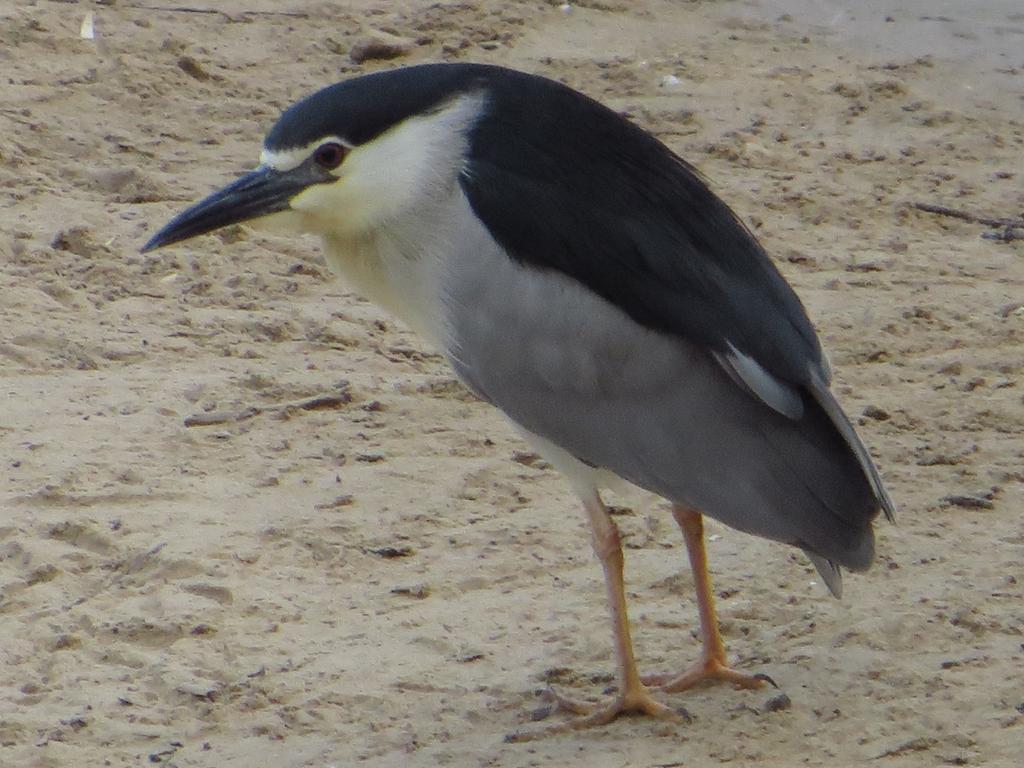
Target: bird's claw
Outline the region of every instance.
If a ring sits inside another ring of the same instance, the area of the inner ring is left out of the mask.
[[[753,675],[754,679],[769,683],[772,687],[778,690],[781,688],[769,675],[762,673],[758,673]]]

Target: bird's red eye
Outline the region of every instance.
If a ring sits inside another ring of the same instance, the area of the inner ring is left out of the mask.
[[[328,170],[332,170],[338,167],[344,159],[346,153],[346,149],[342,144],[331,142],[322,145],[316,149],[313,158],[315,163],[319,166]]]

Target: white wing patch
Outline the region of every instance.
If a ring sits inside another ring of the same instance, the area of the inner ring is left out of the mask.
[[[751,357],[737,350],[733,345],[729,343],[729,352],[725,354],[714,353],[718,362],[734,380],[771,408],[793,420],[798,420],[803,417],[804,407],[799,392],[772,375]]]

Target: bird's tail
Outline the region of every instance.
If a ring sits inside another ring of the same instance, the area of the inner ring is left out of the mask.
[[[887,520],[891,522],[895,522],[895,507],[883,484],[882,480],[869,453],[847,417],[832,394],[827,384],[819,378],[815,376],[809,389],[817,402],[826,413],[856,457],[870,484],[873,492]]]

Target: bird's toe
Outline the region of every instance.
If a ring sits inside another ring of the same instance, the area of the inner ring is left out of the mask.
[[[685,709],[670,707],[654,698],[649,689],[642,685],[616,694],[603,702],[591,702],[570,698],[553,690],[549,691],[556,708],[577,716],[568,720],[533,728],[527,728],[508,734],[505,738],[505,742],[524,742],[559,734],[573,732],[592,727],[605,725],[625,714],[638,714],[681,725],[689,724],[693,719]]]
[[[657,674],[645,676],[641,679],[645,685],[666,693],[677,693],[687,690],[707,681],[720,681],[732,684],[735,688],[752,690],[761,688],[767,682],[775,688],[779,687],[771,677],[762,673],[751,674],[734,669],[715,659],[706,659],[695,664],[678,674]]]

